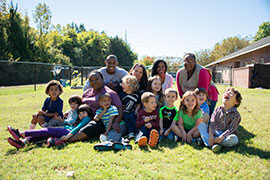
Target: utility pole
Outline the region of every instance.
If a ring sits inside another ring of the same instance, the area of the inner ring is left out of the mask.
[[[125,28],[125,41],[127,44],[127,30]]]

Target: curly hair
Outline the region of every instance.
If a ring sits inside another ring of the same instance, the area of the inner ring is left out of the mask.
[[[56,86],[54,85],[58,86],[60,92],[59,96],[60,95],[63,93],[63,87],[60,83],[60,82],[56,80],[52,80],[48,82],[45,89],[45,93],[48,95],[50,87],[52,86]]]
[[[127,75],[122,78],[122,82],[126,84],[130,87],[131,87],[133,92],[135,92],[139,89],[139,85],[138,81],[135,76],[131,75]]]
[[[164,63],[165,67],[165,74],[167,71],[167,64],[165,60],[161,59],[156,59],[153,64],[152,71],[151,77],[152,76],[154,76],[158,74],[157,71],[157,70],[159,63]]]

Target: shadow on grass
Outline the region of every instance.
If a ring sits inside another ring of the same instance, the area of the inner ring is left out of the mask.
[[[166,139],[162,140],[159,144],[159,147],[166,147],[172,149],[176,148],[178,146],[176,142],[173,141],[168,139]]]
[[[232,151],[236,151],[234,152],[239,153],[248,156],[257,156],[261,158],[262,159],[270,159],[270,151],[265,151],[258,148],[252,147],[247,146],[247,144],[251,144],[253,143],[252,140],[255,136],[254,134],[247,131],[244,127],[240,125],[238,128],[238,134],[237,134],[239,141],[238,145],[234,146],[236,147],[229,148],[225,148],[219,153],[226,153]]]

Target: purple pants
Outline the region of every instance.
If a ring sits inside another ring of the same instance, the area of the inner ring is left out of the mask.
[[[30,142],[35,142],[49,138],[49,137],[58,138],[63,137],[61,136],[66,135],[71,131],[63,128],[41,128],[43,129],[29,130],[25,131],[25,136],[29,141]]]

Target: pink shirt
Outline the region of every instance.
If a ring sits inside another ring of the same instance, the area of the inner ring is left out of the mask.
[[[106,92],[110,94],[112,101],[112,105],[116,106],[117,108],[121,108],[122,106],[121,100],[120,99],[117,93],[108,87],[107,86],[103,86],[105,87],[98,91],[96,91],[92,88],[88,89],[83,93],[82,100],[82,104],[86,104],[90,106],[90,108],[94,114],[96,111],[96,110],[100,108],[100,105],[98,103],[98,96]]]
[[[199,72],[198,83],[196,88],[203,88],[207,90],[208,92],[209,98],[214,101],[217,101],[218,99],[218,92],[215,86],[211,85],[210,86],[211,80],[211,76],[209,72],[206,69],[202,68]],[[185,92],[184,93],[180,84],[180,79],[179,79],[181,71],[181,68],[177,73],[176,78],[177,86],[179,94],[182,97]],[[195,75],[195,71],[194,74],[192,75]],[[195,90],[195,87],[194,89],[191,90]]]

